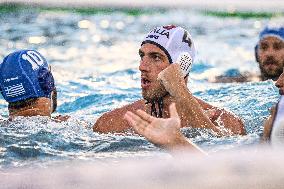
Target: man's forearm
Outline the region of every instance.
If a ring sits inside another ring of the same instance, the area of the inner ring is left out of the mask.
[[[187,139],[183,134],[179,132],[178,136],[174,139],[176,140],[171,141],[168,143],[162,146],[161,147],[169,151],[174,153],[174,155],[176,151],[194,152],[200,154],[206,155],[207,154],[196,145]]]
[[[221,135],[220,129],[216,127],[204,113],[202,108],[195,98],[186,87],[180,87],[178,91],[174,94],[172,94],[176,101],[178,110],[181,114],[182,119],[186,120],[186,124],[196,128],[203,128],[212,129],[216,134]]]

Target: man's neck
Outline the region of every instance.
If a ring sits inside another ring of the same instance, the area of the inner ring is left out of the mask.
[[[261,75],[261,80],[264,81],[271,79],[271,80],[276,81],[277,81],[278,77],[266,77],[268,76]]]
[[[175,102],[173,96],[172,98],[169,94],[167,95],[162,98],[163,102],[162,105],[163,103],[162,112],[163,118],[165,118],[169,117],[169,105],[174,102]],[[147,113],[151,114],[151,110],[152,102],[151,103],[147,103],[146,106]],[[158,100],[155,100],[157,101],[153,101],[155,102],[155,106],[158,114],[159,114]]]
[[[25,107],[18,109],[9,109],[9,115],[10,119],[12,119],[19,116],[29,117],[34,116],[44,116],[51,117],[50,99],[46,98],[38,98],[35,103],[26,107]]]

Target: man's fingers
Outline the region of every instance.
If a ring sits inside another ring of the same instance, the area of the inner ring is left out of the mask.
[[[177,111],[175,104],[176,103],[172,103],[169,107],[170,113],[170,117],[172,118],[176,118],[180,119],[178,114]]]
[[[140,110],[138,110],[136,111],[137,115],[138,115],[144,120],[150,123],[150,122],[154,121],[155,118],[152,116],[148,114],[144,111]]]
[[[135,121],[132,117],[128,111],[124,116],[124,119],[126,119],[128,123],[132,126],[135,124]]]
[[[133,128],[135,129],[138,134],[142,134],[142,136],[145,129],[148,124],[147,122],[140,118],[140,117],[129,111],[125,114],[125,116],[124,117]]]
[[[162,81],[164,76],[164,72],[166,72],[164,70],[162,71],[158,74],[157,80],[158,80]]]

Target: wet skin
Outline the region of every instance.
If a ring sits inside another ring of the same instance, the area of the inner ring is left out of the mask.
[[[166,91],[159,81],[157,80],[158,76],[158,74],[170,65],[170,64],[166,55],[161,49],[156,46],[152,44],[146,44],[142,45],[142,46],[139,50],[140,62],[139,69],[141,73],[141,83],[142,95],[145,100],[154,100],[165,95]]]

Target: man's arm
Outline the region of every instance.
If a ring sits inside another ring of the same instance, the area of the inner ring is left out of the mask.
[[[103,114],[100,118],[99,117],[93,127],[93,131],[95,132],[106,133],[112,132],[113,133],[118,133],[126,131],[126,130],[131,128],[131,127],[125,119],[123,119],[124,116],[127,111],[135,111],[139,109],[144,110],[145,110],[145,104],[143,100],[140,100],[133,103],[114,110]]]
[[[224,110],[219,109],[208,104],[203,101],[198,99],[194,97],[187,87],[185,82],[181,75],[180,68],[178,64],[172,64],[167,68],[160,73],[158,78],[162,83],[166,89],[175,100],[176,101],[176,105],[182,121],[182,125],[189,125],[196,128],[204,128],[211,129],[217,134],[221,136],[223,135],[240,134],[245,134],[244,126],[241,120],[236,117],[232,114]],[[210,111],[214,114],[208,116],[204,113],[204,109]],[[227,128],[222,130],[222,127]]]
[[[227,111],[228,110],[218,108],[211,105],[195,97],[203,109],[204,110],[206,110],[206,114],[209,118],[212,123],[217,126],[224,126],[224,128],[230,129],[227,131],[232,133],[230,134],[234,134],[245,135],[246,133],[245,127],[243,122],[241,119],[231,112]]]

